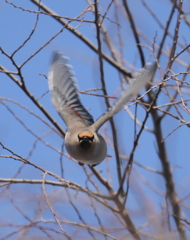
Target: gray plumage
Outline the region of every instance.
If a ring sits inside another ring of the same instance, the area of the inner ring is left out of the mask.
[[[89,165],[94,166],[98,164],[104,160],[107,154],[107,146],[105,140],[98,132],[100,127],[123,107],[130,99],[138,94],[142,88],[146,86],[147,83],[151,81],[156,70],[156,63],[149,64],[146,69],[142,69],[140,72],[135,74],[128,88],[123,91],[122,95],[114,105],[94,122],[93,118],[83,106],[79,98],[77,85],[70,65],[67,64],[67,59],[56,51],[53,56],[49,74],[49,87],[52,93],[52,102],[58,112],[63,119],[67,126],[68,130],[65,136],[65,142],[66,148],[69,154],[82,165],[85,163]]]
[[[65,122],[68,128],[72,128],[73,124],[77,121],[78,126],[86,126],[90,125],[94,123],[93,117],[89,113],[83,106],[79,98],[78,91],[75,78],[70,65],[67,64],[67,58],[63,56],[56,52],[53,56],[48,81],[49,79],[49,87],[52,92],[52,101],[54,106]],[[67,117],[70,116],[70,118]]]
[[[127,89],[123,91],[122,95],[114,105],[104,114],[98,118],[94,124],[93,123],[93,128],[97,131],[102,125],[114,115],[122,109],[123,105],[127,103],[133,97],[139,94],[140,90],[144,87],[145,87],[147,83],[151,81],[154,75],[157,66],[155,61],[154,63],[150,64],[147,64],[147,68],[146,69],[142,69],[137,73],[135,73],[133,78],[131,79],[130,84]]]

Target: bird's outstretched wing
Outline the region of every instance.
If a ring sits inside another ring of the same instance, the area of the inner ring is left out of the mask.
[[[135,73],[133,79],[131,79],[131,83],[127,89],[122,93],[122,95],[118,101],[107,111],[101,116],[97,119],[97,120],[91,127],[96,131],[108,120],[115,114],[119,111],[120,111],[124,104],[126,104],[130,99],[138,94],[142,88],[146,86],[147,83],[151,81],[153,77],[157,66],[155,61],[154,63],[150,64],[147,65],[146,69],[142,69],[139,73]]]
[[[83,106],[79,98],[77,85],[74,76],[73,72],[71,70],[71,66],[67,64],[67,60],[60,52],[54,52],[50,68],[48,80],[49,84],[49,88],[52,92],[52,101],[54,106],[60,115],[63,119],[69,129],[75,127],[83,127],[91,125],[94,123],[93,117],[89,113]]]

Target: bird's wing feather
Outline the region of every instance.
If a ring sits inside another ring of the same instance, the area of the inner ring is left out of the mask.
[[[92,125],[92,128],[96,131],[108,120],[115,114],[119,111],[120,111],[124,104],[126,104],[130,99],[138,94],[142,88],[146,86],[147,83],[151,81],[153,77],[157,67],[156,62],[153,63],[148,65],[146,69],[142,69],[139,73],[134,74],[134,78],[132,80],[131,78],[131,83],[127,89],[123,92],[121,97],[120,98],[115,104],[115,105],[106,111],[106,113],[99,117],[96,122]]]
[[[55,52],[52,59],[48,80],[49,84],[49,88],[52,93],[52,101],[54,106],[66,124],[68,128],[79,127],[85,127],[93,124],[94,122],[93,117],[89,113],[83,106],[79,98],[77,85],[70,65],[67,64],[67,58],[58,52]]]

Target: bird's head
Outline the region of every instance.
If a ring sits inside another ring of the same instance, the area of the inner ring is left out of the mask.
[[[79,134],[78,135],[78,141],[79,143],[81,148],[85,150],[89,149],[91,146],[94,140],[94,135],[89,131],[84,131]]]

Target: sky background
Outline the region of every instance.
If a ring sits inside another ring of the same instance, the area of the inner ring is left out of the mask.
[[[44,123],[24,109],[9,100],[10,99],[20,103],[32,112],[38,115],[52,126],[51,123],[18,86],[4,73],[0,73],[0,98],[9,108],[8,110],[4,104],[0,104],[0,141],[8,148],[37,165],[60,176],[60,153],[47,146],[48,144],[59,150],[62,148],[63,138],[53,131]],[[59,116],[51,103],[51,95],[48,91],[47,80],[42,74],[47,76],[52,52],[57,50],[69,57],[69,62],[73,67],[80,90],[95,88],[101,87],[98,55],[94,52],[82,41],[66,29],[23,66],[22,73],[27,87],[34,97],[40,98],[39,102],[59,124],[65,130],[65,124]],[[130,189],[127,201],[127,206],[132,214],[143,214],[143,209],[152,210],[156,216],[165,204],[165,183],[162,176],[146,170],[134,164],[130,180]],[[186,218],[190,217],[190,203],[189,199],[190,187],[190,168],[189,127],[182,126],[165,140],[168,156],[171,166],[176,189],[180,199],[187,197],[185,205],[182,209]],[[34,27],[36,20],[36,13],[24,11],[0,0],[0,26],[1,32],[0,45],[7,54],[12,54],[24,41],[29,35]],[[43,194],[41,185],[12,184],[7,192],[1,191],[0,203],[1,207],[0,224],[12,223],[23,224],[27,221],[11,202],[8,192],[10,192],[15,201],[30,218],[34,218],[34,212],[38,208],[37,195],[41,198]],[[52,17],[40,14],[38,23],[34,33],[29,41],[14,56],[15,62],[20,65],[43,45],[63,27]],[[163,31],[143,6],[140,0],[127,1],[134,17],[136,26],[143,34],[140,38],[142,45],[153,47],[143,37],[147,38],[159,45],[163,35]],[[126,19],[125,14],[120,11],[118,17],[121,24],[122,50],[125,62],[125,68],[133,72],[142,67],[141,62],[129,23]],[[156,141],[154,135],[147,131],[143,131],[134,157],[135,161],[152,168],[161,171],[161,166],[157,152]],[[134,136],[134,122],[123,109],[114,117],[117,133],[120,153],[129,156],[133,146]],[[0,157],[0,178],[13,178],[18,173],[16,177],[20,179],[42,179],[42,172],[29,165],[22,166],[22,162]],[[107,138],[108,152],[113,158],[107,159],[95,168],[101,172],[102,176],[110,181],[116,191],[118,186],[115,157],[114,151],[112,146],[113,142],[109,123],[105,123],[99,131]],[[85,9],[87,5],[86,1],[71,0],[57,1],[46,0],[42,2],[59,15],[74,18]],[[55,203],[60,215],[71,221],[76,221],[76,212],[69,207],[69,202],[65,199],[63,191],[60,187],[47,186],[46,189],[50,197],[56,195]],[[86,175],[79,165],[67,157],[63,157],[64,175],[65,180],[74,182],[85,187]],[[120,75],[117,70],[104,60],[104,75],[109,96],[120,96],[121,92]],[[96,120],[107,109],[104,98],[80,94],[82,102]],[[164,0],[155,1],[146,0],[147,5],[156,13],[164,27],[171,10],[171,2]],[[95,27],[94,23],[84,23],[79,26],[79,22],[70,23],[97,47]],[[104,23],[111,39],[117,49],[119,49],[118,28],[117,24],[105,19]],[[79,193],[75,203],[90,222],[95,223],[95,217],[85,205],[84,196]],[[163,138],[181,123],[167,115],[162,122]],[[186,50],[179,58],[180,62],[174,63],[172,69],[175,73],[185,70],[189,64],[189,54]],[[189,29],[182,19],[178,40],[184,44],[189,44],[190,34]],[[163,54],[160,60],[161,69],[155,74],[155,83],[160,82],[167,65],[168,57]],[[17,71],[11,61],[0,52],[0,64],[10,71]],[[23,8],[37,11],[38,7],[30,1],[15,1],[14,4]],[[151,51],[146,47],[142,47],[146,62],[155,61]],[[0,239],[13,231],[15,227],[1,227]],[[158,106],[171,101],[163,92],[158,99]],[[173,35],[177,19],[177,10],[176,10],[169,30]],[[99,4],[99,9],[104,13],[110,1],[102,0]],[[173,39],[168,37],[163,49],[167,52],[171,48]],[[142,108],[138,107],[137,112],[137,117],[141,122],[144,118],[145,112]],[[133,221],[139,226],[144,223],[144,217],[135,217]],[[52,213],[45,205],[44,218],[53,218]],[[111,7],[107,16],[111,19],[115,18],[114,7]],[[109,48],[102,42],[102,50],[110,56]],[[39,141],[34,145],[37,136],[41,136],[47,134],[43,139],[46,143]],[[190,9],[190,1],[184,1],[183,10]],[[189,122],[189,114],[181,108],[184,119]],[[145,126],[152,130],[152,120],[150,116]],[[93,14],[89,12],[85,15],[85,19],[93,20]],[[11,155],[9,153],[0,147],[0,155]],[[188,88],[184,94],[184,98],[189,98]],[[101,220],[109,223],[109,216]],[[135,107],[131,106],[130,111],[135,112]],[[71,226],[66,226],[67,231],[72,230]],[[183,49],[177,47],[176,53]],[[189,83],[189,74],[185,80]],[[115,100],[111,99],[109,103],[113,104]],[[17,235],[13,235],[10,239],[15,239]],[[174,230],[176,225],[171,221]],[[123,5],[117,0],[118,6]],[[29,131],[34,132],[36,136],[32,135]],[[123,168],[127,162],[123,161]],[[54,179],[48,175],[47,179]],[[137,131],[141,129],[137,125]],[[72,196],[76,193],[71,191]],[[171,110],[176,115],[175,110]],[[34,146],[34,151],[30,152]],[[97,93],[102,94],[99,90]]]

